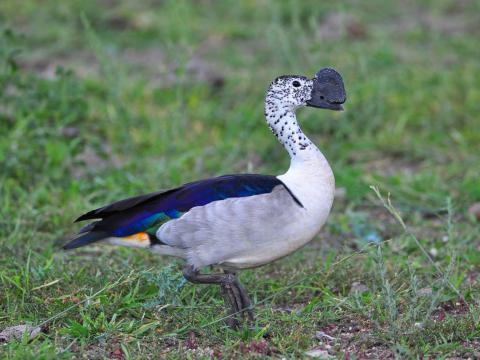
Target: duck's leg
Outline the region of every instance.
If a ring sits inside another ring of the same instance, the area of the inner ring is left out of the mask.
[[[239,328],[240,324],[238,318],[239,306],[237,300],[234,295],[229,285],[225,285],[220,287],[220,291],[225,303],[228,308],[229,306],[228,313],[228,317],[226,318],[226,322],[229,327],[233,329]]]
[[[251,301],[247,293],[236,276],[236,273],[228,271],[225,271],[226,274],[230,274],[233,275],[234,281],[235,286],[232,288],[232,292],[235,292],[235,298],[240,300],[241,305],[239,310],[241,310],[243,314],[246,314],[249,320],[253,322],[254,318],[253,311],[251,307]]]
[[[238,313],[246,313],[250,321],[253,320],[253,313],[250,307],[251,303],[245,291],[236,277],[234,273],[228,272],[221,274],[201,274],[192,267],[187,265],[183,270],[184,277],[189,281],[193,283],[204,284],[218,284],[221,288],[221,293],[226,304],[230,306],[229,314],[230,316],[227,321],[228,325],[233,328],[237,328],[239,324],[234,315]]]

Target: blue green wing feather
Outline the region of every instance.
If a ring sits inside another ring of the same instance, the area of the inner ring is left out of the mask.
[[[278,185],[286,186],[276,177],[267,175],[243,174],[239,175],[227,175],[189,183],[177,188],[162,192],[158,192],[122,200],[89,212],[79,217],[76,221],[92,220],[99,219],[87,225],[80,230],[80,234],[102,233],[107,237],[111,236],[118,237],[126,237],[141,232],[148,232],[153,234],[160,224],[171,219],[177,218],[194,207],[208,204],[212,202],[235,197],[245,197],[269,193]],[[79,241],[80,236],[76,238],[76,247],[86,245]],[[295,201],[301,206],[297,199],[287,188]],[[74,248],[69,243],[63,248]]]

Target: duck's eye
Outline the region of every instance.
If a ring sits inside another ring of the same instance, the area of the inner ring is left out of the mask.
[[[295,87],[299,87],[301,85],[300,82],[295,80],[295,81],[292,82],[292,85]]]

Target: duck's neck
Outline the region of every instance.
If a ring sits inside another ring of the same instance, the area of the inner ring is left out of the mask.
[[[328,215],[333,199],[335,184],[333,173],[326,159],[319,149],[304,135],[297,122],[294,109],[292,110],[278,106],[271,105],[269,106],[267,102],[265,112],[268,125],[277,138],[289,153],[291,159],[289,168],[286,173],[277,176],[292,192],[299,200],[304,208],[312,211],[319,210],[320,214]]]
[[[291,163],[303,162],[319,155],[319,151],[313,142],[308,139],[299,126],[296,119],[295,110],[288,106],[282,106],[272,102],[267,101],[265,105],[265,116],[270,129],[290,155]]]

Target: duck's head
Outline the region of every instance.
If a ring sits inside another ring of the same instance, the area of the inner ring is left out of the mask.
[[[276,78],[271,84],[267,92],[266,105],[266,109],[273,108],[287,108],[294,111],[298,108],[306,106],[325,109],[336,110],[343,110],[342,104],[346,101],[346,95],[342,78],[338,72],[330,68],[324,68],[316,73],[315,77],[312,80],[304,76],[294,75],[286,75]]]

